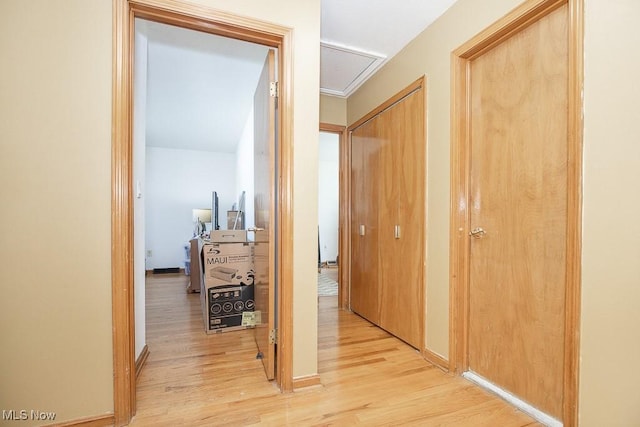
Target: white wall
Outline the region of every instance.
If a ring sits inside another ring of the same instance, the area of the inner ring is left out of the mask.
[[[147,147],[146,160],[146,169],[147,195],[145,208],[146,212],[146,241],[145,248],[152,251],[152,256],[147,258],[147,269],[159,268],[184,267],[185,252],[183,247],[193,235],[194,225],[192,219],[192,208],[210,208],[212,191],[218,191],[220,206],[219,219],[222,229],[226,221],[226,211],[237,201],[236,186],[236,156],[232,153],[220,153],[152,147]]]
[[[321,132],[318,148],[319,157],[318,172],[318,215],[320,242],[321,261],[335,261],[338,254],[338,234],[339,212],[339,135],[334,133]]]
[[[242,191],[246,191],[245,204],[245,229],[254,226],[254,158],[253,149],[254,151],[254,118],[253,109],[250,110],[236,152],[236,194],[238,198]]]
[[[145,300],[145,177],[146,114],[147,76],[147,39],[144,29],[144,21],[136,20],[134,82],[134,118],[133,141],[134,223],[134,268],[135,334],[135,358],[139,357],[146,343]]]

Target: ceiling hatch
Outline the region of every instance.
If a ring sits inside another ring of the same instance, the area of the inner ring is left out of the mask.
[[[321,71],[320,92],[326,94],[335,96],[346,97],[356,90],[358,87],[382,65],[386,57],[368,52],[321,41]]]

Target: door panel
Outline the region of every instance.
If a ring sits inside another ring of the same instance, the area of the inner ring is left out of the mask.
[[[567,9],[565,5],[471,61],[471,105],[470,228],[481,227],[487,234],[470,237],[469,319],[468,332],[469,369],[547,413],[560,419],[562,413],[565,301],[567,203],[567,102],[568,62]]]
[[[381,114],[385,126],[382,132],[384,143],[383,155],[385,167],[380,167],[384,181],[380,187],[381,214],[380,235],[380,243],[383,248],[379,262],[380,267],[381,293],[380,325],[387,330],[416,348],[420,348],[423,328],[422,298],[423,276],[424,216],[424,190],[425,182],[424,159],[424,114],[423,89],[418,89]]]
[[[275,344],[269,339],[270,331],[275,330],[275,217],[271,214],[276,212],[275,199],[275,98],[270,95],[270,82],[275,81],[275,51],[269,50],[254,96],[254,189],[255,241],[254,251],[255,285],[255,301],[256,319],[255,338],[262,360],[267,378],[270,380],[275,378]]]
[[[352,157],[351,180],[352,184],[351,201],[351,213],[352,217],[351,232],[351,283],[350,306],[353,311],[375,323],[379,322],[378,255],[378,215],[376,199],[369,196],[377,191],[377,178],[367,171],[371,167],[376,167],[378,160],[377,148],[378,144],[377,131],[377,122],[372,120],[359,128],[352,133]]]

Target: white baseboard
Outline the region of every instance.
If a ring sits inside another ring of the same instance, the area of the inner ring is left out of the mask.
[[[515,396],[492,383],[472,371],[468,371],[462,374],[463,377],[471,382],[497,395],[511,404],[523,412],[529,415],[546,426],[549,427],[562,427],[563,423],[558,420],[534,407]]]

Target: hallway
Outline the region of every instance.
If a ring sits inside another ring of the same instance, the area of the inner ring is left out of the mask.
[[[255,358],[256,350],[252,329],[206,336],[204,332],[199,295],[185,293],[186,275],[152,275],[147,278],[147,343],[150,354],[138,380],[138,412],[130,425],[200,426],[287,425],[367,425],[534,426],[539,425],[526,415],[464,380],[444,373],[423,360],[415,350],[354,314],[337,309],[336,297],[321,297],[318,324],[319,371],[322,385],[283,395],[270,383],[265,380],[261,362]]]

